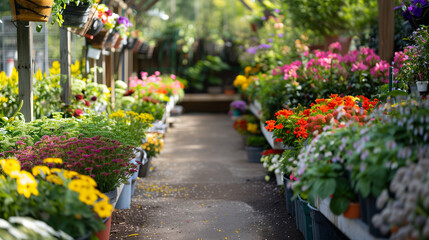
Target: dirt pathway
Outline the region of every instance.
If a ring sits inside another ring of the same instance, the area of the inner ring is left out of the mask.
[[[230,239],[257,240],[262,239],[277,240],[284,239],[301,240],[302,236],[295,227],[295,220],[286,214],[284,199],[279,188],[272,182],[264,181],[265,172],[261,164],[248,163],[246,153],[240,136],[234,130],[230,118],[225,115],[201,114],[191,114],[178,117],[175,127],[169,129],[165,139],[165,147],[161,155],[152,162],[153,170],[148,177],[139,179],[136,191],[133,198],[131,210],[119,210],[113,215],[111,239],[139,239],[204,240]]]

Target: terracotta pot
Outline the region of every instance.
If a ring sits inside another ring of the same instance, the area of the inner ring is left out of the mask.
[[[344,217],[353,219],[360,218],[360,205],[359,203],[355,203],[351,202],[350,201],[349,206],[345,212],[343,214]]]
[[[25,0],[10,0],[11,10],[14,20],[25,21],[43,22],[47,22],[51,13],[53,2],[53,0],[31,0],[33,1]]]
[[[110,236],[111,224],[111,217],[107,217],[109,218],[104,219],[104,221],[103,221],[106,228],[103,230],[99,232],[95,233],[95,236],[100,240],[109,240]]]

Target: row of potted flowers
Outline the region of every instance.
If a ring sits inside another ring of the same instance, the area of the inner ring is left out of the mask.
[[[324,239],[326,229],[332,229],[329,236],[341,239],[342,235],[317,209],[321,201],[328,202],[331,214],[360,219],[369,226],[369,233],[376,237],[391,237],[395,239],[424,239],[428,237],[426,194],[423,187],[428,177],[424,171],[429,153],[427,119],[429,107],[424,88],[419,90],[420,96],[411,95],[406,97],[416,80],[426,79],[426,73],[420,66],[426,56],[423,49],[427,46],[427,27],[421,27],[412,35],[413,45],[395,54],[393,89],[388,89],[387,80],[389,65],[378,57],[373,50],[364,48],[341,55],[334,53],[340,47],[333,43],[330,51],[303,52],[297,61],[275,69],[270,73],[258,73],[258,67],[247,67],[243,75],[237,77],[235,84],[241,90],[244,101],[237,101],[231,104],[231,112],[236,116],[244,113],[249,109],[265,124],[262,130],[271,132],[274,142],[283,145],[280,150],[263,151],[261,161],[267,170],[267,180],[271,173],[284,174],[285,190],[288,212],[296,217],[297,225],[306,239]],[[242,134],[250,134],[251,125],[260,121],[242,115],[233,126]],[[255,98],[260,104],[259,108],[255,103]],[[372,100],[364,96],[373,96]]]

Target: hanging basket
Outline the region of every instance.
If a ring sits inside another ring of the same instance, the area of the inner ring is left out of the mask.
[[[108,37],[111,32],[111,29],[108,29],[102,28],[100,32],[91,39],[89,38],[86,39],[88,45],[90,45],[94,48],[98,49],[102,49],[104,47]]]
[[[116,31],[111,31],[107,39],[105,44],[105,48],[108,48],[109,49],[114,47],[116,43],[120,36]]]
[[[48,22],[51,11],[52,10],[53,0],[10,0],[11,9],[13,16],[13,20],[25,21],[44,22]]]
[[[81,5],[77,6],[73,3],[69,3],[71,4],[67,4],[62,14],[64,22],[63,22],[62,26],[65,27],[77,27],[81,28],[84,27],[88,20],[91,11],[92,5],[86,4]]]
[[[140,40],[137,40],[137,42],[134,47],[133,50],[134,53],[137,53],[140,48],[140,46],[144,43]]]
[[[75,34],[82,36],[86,36],[86,35],[88,31],[92,25],[95,18],[96,14],[97,11],[95,7],[91,7],[89,15],[87,20],[82,27],[77,27],[73,28],[72,27],[70,31]]]
[[[90,38],[95,38],[93,37],[100,33],[103,28],[105,24],[98,18],[94,18],[91,25],[90,25],[86,34],[85,37]]]
[[[425,26],[429,25],[429,5],[427,5],[421,9],[424,15],[426,12],[426,16],[423,16],[418,18],[412,15],[411,14],[411,19],[409,19],[409,21],[413,29],[414,30],[415,30],[421,26],[419,25],[425,25]]]

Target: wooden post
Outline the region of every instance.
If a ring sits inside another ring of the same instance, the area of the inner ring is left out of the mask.
[[[394,5],[394,1],[390,0],[378,0],[379,18],[379,55],[381,59],[385,60],[390,63],[392,61],[394,52],[394,9],[393,11]]]
[[[110,55],[106,55],[105,58],[105,66],[106,66],[104,70],[105,70],[106,80],[106,84],[111,90],[111,101],[113,106],[114,106],[115,98],[115,93],[114,95],[115,88],[114,69],[114,57],[112,52],[111,51]]]
[[[33,120],[33,70],[32,58],[33,46],[33,37],[32,26],[31,22],[25,21],[17,21],[17,31],[18,61],[19,87],[19,100],[24,102],[20,112],[24,115],[26,123]]]
[[[62,88],[61,99],[66,106],[69,106],[71,102],[71,70],[70,72],[71,58],[70,51],[71,33],[66,29],[60,28],[60,54],[61,76],[61,86]]]

